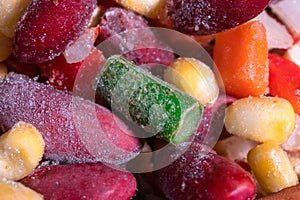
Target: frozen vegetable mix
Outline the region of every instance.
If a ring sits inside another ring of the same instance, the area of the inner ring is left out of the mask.
[[[82,199],[101,200],[106,199],[129,200],[149,199],[172,200],[190,199],[195,200],[210,200],[299,199],[300,156],[300,57],[299,0],[94,0],[1,0],[0,6],[0,199],[15,199],[76,200]]]

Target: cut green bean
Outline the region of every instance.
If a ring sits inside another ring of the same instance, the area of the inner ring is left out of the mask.
[[[174,144],[177,144],[182,142],[189,138],[196,130],[201,119],[203,108],[196,99],[186,94],[138,67],[134,64],[121,56],[116,55],[111,57],[110,57],[101,69],[96,79],[96,92],[104,98],[110,104],[112,109],[123,115],[126,119],[131,121],[148,131],[163,139]]]

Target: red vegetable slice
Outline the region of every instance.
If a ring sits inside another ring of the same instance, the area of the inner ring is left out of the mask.
[[[297,114],[300,114],[300,67],[291,61],[279,55],[271,53],[269,56],[269,63],[270,73],[269,82],[270,94],[274,96],[278,96],[286,99],[292,104],[294,109]]]
[[[74,85],[78,72],[85,73],[85,78],[91,81],[85,85],[83,84],[80,85],[87,87],[92,85],[92,81],[95,77],[95,73],[97,73],[98,67],[100,63],[104,63],[105,59],[101,52],[94,47],[93,47],[91,51],[87,57],[82,61],[75,63],[68,63],[63,55],[61,55],[50,61],[39,64],[40,67],[47,77],[49,83],[56,88],[61,90],[66,89],[70,91],[74,89]],[[86,77],[88,74],[89,72],[89,77]]]

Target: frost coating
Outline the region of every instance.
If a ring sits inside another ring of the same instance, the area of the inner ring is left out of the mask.
[[[218,32],[223,31],[227,29],[232,28],[249,20],[253,18],[259,14],[268,4],[269,0],[254,0],[250,1],[246,0],[224,0],[220,1],[216,0],[211,1],[205,0],[185,0],[184,2],[181,0],[168,0],[167,2],[165,15],[163,20],[174,29],[187,34],[200,35],[212,34]]]
[[[44,156],[48,159],[71,162],[99,161],[117,164],[124,163],[138,155],[140,146],[139,140],[131,136],[132,134],[123,123],[116,118],[111,112],[104,108],[91,102],[54,89],[51,87],[36,82],[23,75],[9,73],[5,79],[0,81],[0,125],[2,129],[7,130],[15,123],[19,121],[24,121],[32,124],[42,133],[45,143],[45,152]]]
[[[81,0],[77,1],[61,0],[55,2],[51,0],[33,0],[18,24],[13,43],[13,52],[18,59],[22,62],[29,63],[39,63],[50,60],[57,56],[65,50],[66,46],[76,40],[83,32],[87,26],[93,11],[96,5],[96,0]]]
[[[168,199],[198,199],[202,200],[213,199],[253,199],[255,195],[255,184],[252,178],[238,165],[218,155],[208,147],[194,142],[185,153],[178,159],[170,165],[160,170],[155,174],[158,185]],[[166,157],[160,157],[158,161],[163,161]]]

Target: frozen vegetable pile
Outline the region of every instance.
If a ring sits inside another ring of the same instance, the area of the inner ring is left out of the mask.
[[[1,0],[0,6],[0,199],[90,200],[163,199],[181,200],[186,199],[221,200],[276,199],[299,199],[300,154],[300,47],[299,0],[98,0]]]

